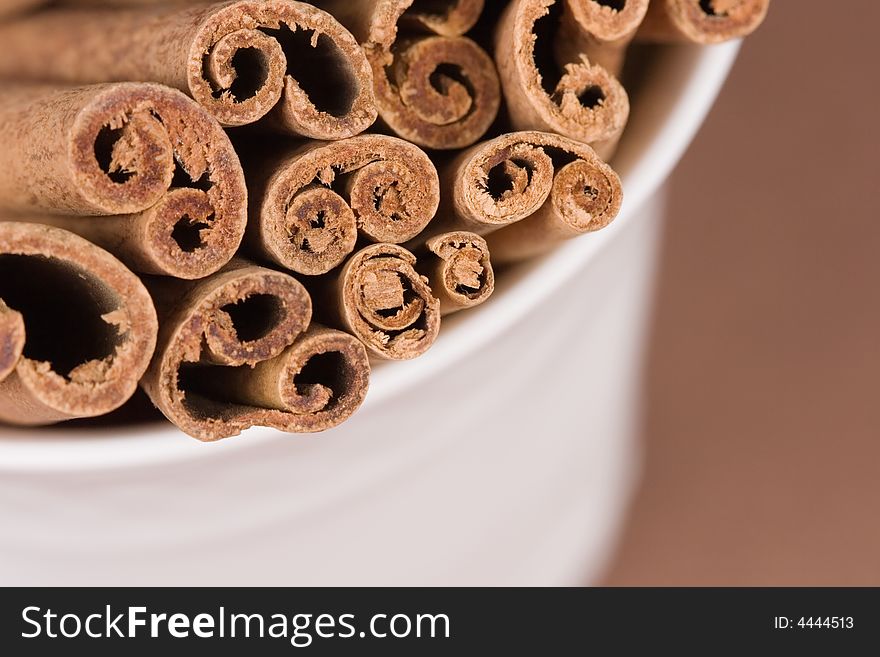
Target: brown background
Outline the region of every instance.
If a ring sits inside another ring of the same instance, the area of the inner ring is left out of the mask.
[[[880,113],[880,52],[877,47],[880,3],[866,1],[834,3],[823,0],[774,0],[766,25],[750,38],[713,113],[674,177],[647,376],[646,473],[607,583],[612,585],[799,584],[880,585],[880,203],[880,141],[877,118]]]

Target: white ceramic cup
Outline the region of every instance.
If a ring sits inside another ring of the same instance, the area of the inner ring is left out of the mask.
[[[621,215],[609,228],[570,242],[550,255],[504,274],[496,294],[486,305],[446,321],[438,343],[422,359],[376,367],[367,402],[354,419],[341,428],[316,436],[291,436],[259,428],[218,444],[198,444],[165,424],[93,433],[0,429],[0,584],[5,585],[572,585],[593,582],[611,551],[638,469],[639,382],[662,200],[657,192],[703,121],[735,58],[738,43],[702,48],[686,46],[662,49],[634,100],[632,119],[614,164],[625,182],[625,204]]]

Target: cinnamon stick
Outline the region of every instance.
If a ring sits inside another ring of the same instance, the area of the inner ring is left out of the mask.
[[[561,66],[571,63],[577,63],[584,54],[591,64],[598,65],[618,78],[623,68],[627,48],[645,17],[650,0],[565,0],[557,37],[554,46],[557,63]]]
[[[455,231],[434,236],[427,240],[418,259],[417,269],[427,277],[432,291],[440,302],[440,311],[443,316],[484,303],[494,291],[495,279],[488,246],[485,240],[476,234],[464,231]]]
[[[554,174],[554,163],[544,146],[562,142],[556,136],[534,131],[510,133],[475,145],[441,167],[441,202],[437,217],[430,227],[431,231],[467,230],[483,235],[532,215],[544,204],[552,189]]]
[[[592,145],[606,159],[615,148],[629,115],[629,101],[625,90],[616,78],[603,67],[590,61],[586,54],[580,53],[575,61],[564,62],[561,67],[556,60],[555,47],[561,40],[557,34],[562,16],[563,0],[511,0],[495,29],[495,57],[511,123],[514,129],[554,132]]]
[[[530,131],[505,135],[474,147],[444,171],[444,180],[453,180],[444,193],[443,214],[438,217],[437,228],[463,227],[486,236],[493,263],[500,264],[514,262],[543,253],[562,241],[581,234],[598,230],[610,224],[620,211],[623,194],[619,176],[587,145],[555,134]]]
[[[219,270],[238,249],[247,221],[247,197],[243,172],[228,137],[209,114],[179,91],[148,83],[118,83],[74,88],[6,83],[0,107],[0,207],[27,220],[48,223],[76,233],[110,251],[136,271],[195,279]],[[118,215],[86,218],[66,215]]]
[[[418,235],[435,215],[440,195],[438,175],[430,159],[415,145],[393,137],[380,135],[362,135],[340,141],[309,143],[291,152],[267,157],[261,153],[255,166],[249,169],[249,183],[252,191],[250,241],[260,255],[283,267],[305,275],[325,274],[339,265],[353,252],[359,233],[370,241],[396,243],[404,242]]]
[[[543,252],[562,239],[601,228],[609,224],[619,212],[622,200],[621,184],[618,176],[588,145],[555,134],[536,131],[526,131],[507,134],[474,146],[447,164],[441,171],[441,204],[437,218],[429,225],[429,234],[464,229],[487,237],[494,262],[507,262]]]
[[[0,406],[0,422],[22,425],[44,425],[68,419],[103,415],[121,406],[136,391],[137,383],[147,367],[156,342],[157,317],[149,295],[139,279],[110,254],[69,232],[43,225],[0,221]]]
[[[652,0],[646,18],[637,36],[638,40],[663,43],[674,42],[689,42],[701,44],[712,44],[747,36],[760,26],[764,20],[769,8],[770,0]]]
[[[301,284],[287,275],[236,259],[217,274],[181,288],[178,281],[150,280],[150,288],[160,313],[160,330],[157,351],[142,384],[155,405],[180,429],[199,440],[212,441],[236,435],[252,426],[268,426],[288,432],[315,432],[334,427],[349,417],[362,402],[368,385],[369,365],[365,350],[353,337],[316,326],[306,332],[312,315],[311,299]]]
[[[131,80],[160,82],[188,93],[225,126],[243,126],[267,117],[267,126],[293,134],[316,139],[337,139],[352,136],[365,130],[376,118],[370,65],[352,35],[327,13],[308,4],[291,0],[243,0],[210,4],[162,4],[116,8],[55,8],[0,25],[0,39],[4,42],[7,56],[0,61],[0,75],[72,83],[86,83]]]
[[[472,40],[463,36],[476,22],[483,8],[483,0],[443,0],[429,5],[411,0],[319,0],[319,4],[334,14],[355,36],[362,46],[372,67],[376,101],[381,119],[397,135],[421,146],[434,149],[456,149],[465,147],[477,141],[493,123],[500,106],[500,89],[497,73],[491,58]]]
[[[415,270],[416,257],[405,248],[390,244],[373,244],[358,251],[349,259],[341,270],[328,279],[315,284],[324,303],[318,305],[323,323],[335,326],[350,333],[362,341],[372,356],[390,360],[408,360],[425,353],[436,339],[440,325],[440,302],[433,294],[427,279]]]

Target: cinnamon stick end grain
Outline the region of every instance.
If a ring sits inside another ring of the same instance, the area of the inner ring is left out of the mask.
[[[440,300],[441,313],[445,315],[463,309],[475,307],[486,301],[494,291],[495,281],[488,245],[482,237],[466,231],[456,231],[438,235],[429,239],[424,247],[431,255],[418,265],[420,270],[427,273],[433,292]]]
[[[3,354],[5,378],[0,377],[0,419],[17,425],[42,425],[73,418],[98,416],[118,408],[132,395],[156,345],[157,319],[151,299],[139,279],[108,253],[73,234],[54,227],[16,222],[0,222],[0,293],[6,309],[0,313],[4,339],[12,326],[12,350]],[[24,343],[17,337],[21,319],[25,330]],[[10,372],[7,353],[18,358]]]
[[[415,270],[416,259],[414,255],[402,247],[389,244],[375,244],[360,250],[346,264],[340,277],[339,311],[347,329],[363,342],[372,355],[383,359],[406,360],[414,358],[426,352],[436,339],[440,326],[440,303],[432,292],[427,279]]]

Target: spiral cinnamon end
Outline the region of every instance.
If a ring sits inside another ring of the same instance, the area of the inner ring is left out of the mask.
[[[426,249],[432,256],[426,264],[420,263],[420,271],[427,271],[431,288],[441,301],[441,313],[445,315],[462,309],[471,308],[483,303],[492,295],[495,285],[495,279],[488,246],[484,239],[473,233],[462,231],[456,231],[435,236],[426,242]]]
[[[439,180],[432,162],[418,147],[393,137],[378,135],[362,135],[345,140],[307,145],[280,161],[265,181],[256,179],[254,184],[262,190],[255,202],[257,242],[262,252],[279,265],[305,275],[324,274],[337,267],[353,250],[359,233],[369,240],[396,243],[408,240],[420,233],[436,213],[439,201]]]
[[[328,13],[302,2],[275,0],[256,2],[247,0],[227,5],[208,17],[194,41],[188,73],[191,94],[224,125],[237,126],[252,123],[266,116],[274,109],[272,121],[289,133],[316,139],[341,139],[360,133],[373,123],[377,115],[372,88],[372,74],[369,64],[354,38]]]
[[[553,57],[553,34],[559,27],[561,0],[513,0],[507,8],[497,29],[495,57],[513,125],[520,130],[543,130],[553,132],[591,144],[616,141],[624,129],[629,113],[629,98],[619,81],[601,66],[594,64],[584,55],[559,67]]]
[[[691,40],[697,43],[706,44],[718,43],[732,39],[747,36],[757,29],[764,20],[769,9],[769,0],[673,0],[666,3],[670,18],[677,28]]]
[[[433,343],[439,331],[440,321],[439,301],[434,296],[425,277],[418,274],[414,268],[416,257],[404,248],[388,244],[376,244],[361,250],[350,259],[341,276],[341,304],[346,327],[363,342],[372,354],[381,358],[400,360],[412,359],[424,353]]]
[[[282,357],[286,362],[279,381],[280,397],[286,411],[294,415],[291,419],[291,426],[295,426],[297,431],[321,431],[337,426],[352,416],[364,401],[369,385],[370,366],[366,349],[360,341],[348,334],[320,326],[313,326],[291,346]]]
[[[638,33],[638,38],[643,41],[664,42],[687,42],[703,44],[713,44],[747,36],[757,29],[765,19],[769,9],[770,0],[663,0],[659,2],[652,2],[643,24]]]
[[[377,102],[382,119],[400,136],[424,147],[445,150],[466,147],[478,140],[494,121],[500,107],[500,86],[492,59],[475,43],[466,37],[450,37],[433,36],[398,44],[393,52],[366,50],[373,66]]]
[[[623,193],[620,178],[611,167],[600,159],[592,148],[580,142],[554,134],[532,131],[506,135],[487,143],[484,147],[487,153],[502,152],[517,144],[526,144],[545,153],[553,165],[553,176],[547,200],[534,212],[487,235],[487,242],[494,262],[507,264],[544,253],[561,241],[606,227],[618,214],[622,205]]]
[[[649,6],[649,0],[574,0],[568,2],[567,6],[570,10],[574,19],[584,32],[600,43],[613,43],[624,39],[628,40],[635,32],[644,19]]]
[[[23,425],[42,425],[72,418],[100,416],[119,407],[132,395],[148,363],[156,342],[157,322],[154,306],[140,281],[111,255],[70,232],[37,224],[0,222],[0,343],[0,421]]]
[[[165,317],[156,354],[142,383],[154,403],[175,424],[188,434],[201,440],[211,441],[235,435],[254,425],[275,426],[266,409],[249,405],[246,399],[259,393],[234,379],[236,372],[250,373],[264,362],[273,360],[285,351],[307,327],[311,319],[311,299],[301,284],[285,274],[236,261],[223,271],[194,284],[186,294],[175,293],[175,287],[158,287],[153,294]]]

